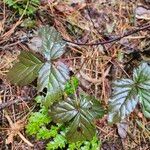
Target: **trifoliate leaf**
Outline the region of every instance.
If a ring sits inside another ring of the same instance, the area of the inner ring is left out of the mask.
[[[25,85],[32,82],[37,76],[38,78],[37,88],[39,92],[42,92],[45,87],[47,90],[47,94],[43,102],[45,106],[49,106],[54,103],[53,102],[57,100],[57,101],[62,99],[62,97],[66,82],[69,78],[69,70],[65,64],[56,62],[56,59],[61,56],[64,52],[64,47],[66,43],[62,40],[60,33],[57,32],[55,28],[46,26],[46,27],[41,28],[39,32],[39,36],[42,38],[38,41],[40,42],[39,46],[36,50],[36,52],[40,52],[44,57],[46,63],[42,63],[35,55],[30,52],[22,52],[20,56],[19,57],[20,62],[15,65],[10,71],[8,74],[8,77],[12,83],[15,83],[19,85]],[[42,40],[42,42],[39,41]]]
[[[34,80],[35,80],[38,75],[38,73],[43,64],[36,56],[36,55],[31,52],[23,51],[22,51],[18,58],[19,58],[19,62],[14,65],[13,68],[11,68],[7,75],[9,80],[10,80],[11,83],[23,86],[24,85],[26,85],[30,83]]]
[[[58,123],[62,123],[66,122],[70,123],[68,133],[67,131],[67,135],[66,135],[69,142],[73,142],[85,140],[91,140],[95,134],[96,130],[94,126],[93,125],[92,121],[99,116],[102,116],[104,113],[104,111],[101,106],[99,102],[98,104],[96,100],[90,100],[88,96],[80,95],[80,97],[79,98],[75,97],[71,98],[66,98],[68,99],[64,101],[60,101],[60,102],[53,105],[50,110],[50,114],[52,117],[54,122]],[[95,106],[95,101],[96,101],[97,104]],[[93,111],[98,111],[96,112]],[[99,110],[98,108],[99,106]]]
[[[65,51],[64,46],[65,48],[66,43],[67,42],[63,41],[61,36],[59,32],[58,33],[54,27],[52,27],[47,26],[42,28],[39,31],[39,35],[42,39],[42,47],[41,52],[49,62],[49,60],[54,60],[60,57]]]
[[[137,104],[138,100],[137,90],[135,86],[133,81],[129,79],[120,79],[122,80],[115,81],[113,85],[113,89],[112,98],[110,98],[109,103],[109,112],[108,119],[109,123],[114,123],[118,122],[122,120],[133,111]]]

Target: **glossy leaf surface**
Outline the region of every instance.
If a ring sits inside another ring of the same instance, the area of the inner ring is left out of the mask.
[[[54,64],[48,63],[46,62],[41,69],[39,73],[38,82],[38,90],[41,91],[45,88],[49,89],[51,92],[51,89],[64,90],[66,81],[69,79],[69,71],[67,67],[67,66],[62,63],[58,63],[57,65],[52,65]]]
[[[134,69],[133,74],[133,79],[134,83],[138,86],[138,88],[149,90],[150,90],[150,67],[147,63],[143,63],[136,69]]]
[[[140,97],[140,101],[142,105],[142,109],[143,113],[145,116],[145,117],[150,118],[150,91],[146,90],[142,90],[142,88],[139,92]]]
[[[42,41],[42,47],[41,52],[47,60],[54,60],[60,57],[65,51],[64,46],[65,48],[66,43],[67,42],[63,41],[61,36],[59,32],[58,33],[54,27],[49,27],[47,26],[42,28],[39,31],[39,36],[41,37]]]
[[[133,77],[134,81],[138,86],[139,92],[140,102],[142,106],[142,110],[144,115],[146,116],[144,117],[150,118],[150,66],[146,63],[142,63],[138,68],[134,70]]]
[[[51,109],[50,113],[52,117],[54,122],[59,123],[69,122],[69,129],[67,133],[67,137],[68,141],[72,142],[73,141],[81,141],[87,139],[87,140],[91,140],[95,134],[95,128],[93,125],[92,121],[99,116],[103,116],[104,112],[100,104],[98,101],[90,99],[92,97],[83,96],[83,95],[76,99],[74,96],[72,99],[68,97],[66,101],[62,101],[52,106]],[[93,112],[96,110],[98,112]],[[97,103],[95,106],[95,104],[94,103]],[[99,106],[99,110],[98,108]]]
[[[138,102],[138,98],[136,86],[135,88],[134,83],[132,80],[128,79],[120,79],[122,80],[115,81],[113,85],[113,93],[111,99],[109,101],[109,112],[108,119],[109,123],[114,123],[118,122],[122,120],[133,111],[136,106]]]
[[[122,120],[133,111],[137,104],[139,100],[142,106],[143,114],[144,112],[145,117],[150,118],[150,66],[146,63],[142,63],[138,68],[134,69],[133,74],[133,80],[129,79],[122,79],[114,82],[113,92],[112,97],[109,101],[109,107],[110,111],[109,113],[108,120],[110,123],[114,123],[118,122]]]
[[[44,58],[42,58],[46,61],[43,63],[36,57],[36,55],[30,52],[22,52],[19,56],[19,63],[18,63],[12,68],[8,74],[8,76],[9,80],[16,84],[21,85],[26,85],[30,83],[35,79],[38,77],[37,88],[39,92],[42,92],[44,88],[48,91],[47,92],[44,100],[43,103],[45,106],[50,106],[55,101],[61,100],[65,86],[66,82],[69,78],[69,71],[68,67],[64,64],[62,63],[56,62],[56,59],[60,57],[65,51],[64,47],[65,47],[66,42],[63,41],[59,32],[57,32],[55,28],[47,26],[40,29],[39,32],[38,42],[39,44],[38,49],[37,47],[36,52],[38,52],[44,56]]]
[[[47,88],[47,92],[46,96],[43,101],[44,106],[47,107],[51,106],[55,101],[58,101],[62,99],[63,93],[65,86],[66,81],[69,79],[69,71],[67,67],[62,63],[55,65],[49,63],[45,63],[41,69],[39,73],[38,82],[38,90],[41,91],[45,88]]]
[[[19,60],[19,62],[14,65],[13,68],[9,69],[11,70],[9,71],[7,76],[11,83],[23,86],[24,85],[26,85],[30,83],[34,80],[35,80],[38,75],[38,73],[43,64],[36,56],[36,55],[31,52],[23,51],[22,51],[18,58]]]
[[[54,62],[54,60],[60,57],[65,51],[64,47],[65,47],[66,42],[63,41],[59,32],[57,32],[55,28],[46,26],[46,27],[41,28],[39,31],[39,36],[41,37],[42,41],[42,47],[40,52],[43,54],[47,61],[40,70],[38,80],[38,91],[42,91],[45,88],[47,88],[47,94],[43,103],[45,106],[49,106],[53,104],[54,101],[58,101],[62,99],[62,97],[66,82],[69,78],[69,70],[66,65],[62,63],[58,63]]]

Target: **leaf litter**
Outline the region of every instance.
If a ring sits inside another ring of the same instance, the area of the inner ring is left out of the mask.
[[[42,18],[44,17],[44,24],[37,16],[36,21],[36,26],[34,30],[36,30],[42,25],[52,23],[65,39],[80,42],[78,43],[94,42],[98,40],[106,40],[122,34],[128,30],[149,22],[149,5],[147,1],[144,2],[138,1],[127,2],[122,0],[116,1],[99,1],[84,1],[80,2],[76,1],[64,1],[60,2],[50,1],[48,4],[44,3],[45,6],[41,5],[41,9],[44,13],[39,12]],[[149,31],[143,31],[131,37],[124,38],[122,43],[118,42],[114,44],[109,43],[98,50],[99,46],[81,46],[70,44],[67,47],[67,53],[62,58],[72,71],[76,73],[80,80],[84,90],[100,99],[104,103],[104,107],[108,102],[108,98],[111,94],[111,81],[116,78],[125,77],[124,70],[130,77],[130,70],[133,70],[133,66],[137,66],[141,60],[145,57],[144,53],[140,53],[140,56],[135,57],[132,52],[135,52],[135,55],[142,50],[143,52],[149,40]],[[4,20],[0,27],[0,35],[1,33],[0,42],[1,43],[0,50],[1,59],[0,68],[1,78],[3,81],[2,88],[4,89],[1,94],[2,103],[7,101],[15,95],[20,95],[23,99],[25,90],[20,88],[16,88],[6,82],[6,73],[12,66],[17,57],[13,53],[24,49],[29,50],[38,49],[41,45],[39,39],[31,39],[25,44],[20,42],[15,44],[20,39],[14,38],[14,34],[22,30],[26,33],[28,29],[24,28],[21,29],[19,25],[25,19],[21,17],[20,19],[13,17],[11,25],[9,21],[10,18],[9,13],[15,13],[7,7],[0,1],[1,10],[0,18]],[[117,134],[116,127],[106,126],[107,122],[105,118],[97,122],[97,123],[102,141],[102,149],[123,149],[137,149],[141,148],[143,150],[148,149],[148,136],[147,131],[140,123],[141,122],[147,126],[149,126],[150,122],[143,117],[135,116],[136,111],[140,111],[137,107],[135,113],[132,113],[130,117],[126,118],[127,122],[119,125]],[[34,104],[33,102],[23,102],[18,104],[14,104],[5,109],[8,111],[10,115],[18,120],[18,118],[23,118]],[[10,126],[6,123],[6,119],[1,117],[3,129]],[[118,62],[118,53],[123,52],[123,58]],[[24,128],[17,124],[17,132],[19,132]],[[29,89],[28,92],[31,97],[34,90]],[[10,47],[5,48],[5,53],[3,47],[10,44],[14,44]],[[18,148],[13,140],[12,145],[16,148]],[[5,143],[6,139],[2,137],[2,143]],[[139,122],[135,122],[132,120],[137,119]],[[1,112],[0,116],[2,116],[5,112]],[[124,140],[120,140],[120,136],[124,138]],[[88,5],[90,12],[86,9]],[[16,140],[18,144],[21,139]],[[3,130],[0,135],[6,132]],[[47,18],[51,18],[52,22]],[[18,110],[14,109],[16,106]],[[46,16],[43,16],[45,12]],[[129,55],[125,54],[129,52]],[[128,125],[128,131],[126,130]],[[4,148],[5,144],[2,144]],[[23,141],[21,144],[24,145]]]

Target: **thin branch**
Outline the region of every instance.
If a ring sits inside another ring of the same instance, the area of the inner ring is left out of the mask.
[[[112,39],[106,41],[102,41],[94,43],[79,43],[67,40],[68,39],[65,39],[63,40],[69,43],[71,43],[77,45],[90,46],[99,45],[103,45],[114,42],[121,40],[123,38],[131,35],[139,32],[145,30],[150,29],[150,24],[145,24],[141,27],[140,27],[137,29],[129,31],[122,35]]]
[[[34,145],[28,140],[23,136],[24,135],[20,133],[22,132],[18,132],[18,134],[23,141],[31,147],[34,147]]]

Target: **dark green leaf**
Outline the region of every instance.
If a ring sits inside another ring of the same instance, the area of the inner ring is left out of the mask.
[[[49,63],[45,63],[41,69],[39,73],[38,82],[38,90],[41,91],[45,88],[47,88],[47,94],[44,100],[43,99],[43,104],[47,107],[48,107],[54,103],[56,101],[58,101],[62,99],[62,97],[65,86],[66,81],[69,79],[69,71],[67,67],[62,63],[59,63],[59,64],[55,66],[55,65]]]
[[[57,64],[56,66],[52,64],[46,62],[41,69],[39,73],[38,82],[38,90],[41,91],[42,91],[45,87],[51,91],[49,92],[53,91],[50,89],[59,90],[57,91],[61,90],[64,90],[66,81],[69,79],[69,71],[67,67],[62,63]]]
[[[41,53],[44,55],[47,60],[54,60],[60,57],[65,51],[64,46],[65,48],[66,43],[67,42],[63,41],[61,36],[59,32],[58,33],[54,27],[52,27],[47,26],[42,28],[39,31],[39,35],[42,39],[43,46],[41,50]]]
[[[60,57],[64,52],[65,51],[64,48],[66,44],[67,43],[62,40],[60,33],[56,31],[56,29],[52,27],[47,26],[42,28],[39,31],[39,36],[41,37],[42,41],[42,47],[40,52],[44,55],[47,60],[47,61],[41,69],[39,73],[38,84],[38,90],[41,91],[45,88],[47,88],[48,91],[44,101],[43,102],[45,106],[50,106],[54,101],[62,99],[62,95],[65,87],[66,82],[69,78],[69,71],[67,67],[62,63],[57,64],[52,61]]]
[[[100,104],[97,100],[93,99],[94,100],[89,99],[90,97],[82,95],[78,98],[74,97],[72,99],[68,97],[66,101],[62,101],[53,105],[51,108],[51,109],[50,113],[52,117],[54,122],[60,123],[69,122],[70,124],[69,129],[67,133],[67,137],[68,141],[81,141],[86,139],[90,141],[95,134],[95,128],[93,125],[92,121],[99,116],[103,117],[101,116],[105,113],[104,112]],[[93,111],[98,111],[96,112]]]
[[[137,89],[136,89],[133,81],[129,79],[120,79],[122,80],[115,81],[113,87],[113,92],[112,97],[109,101],[109,112],[108,119],[109,123],[115,123],[121,121],[123,119],[133,111],[137,104],[138,100]]]
[[[86,99],[89,100],[92,105],[91,110],[91,112],[93,116],[95,119],[99,119],[99,118],[103,117],[103,116],[105,112],[100,103],[97,99],[94,98],[96,97],[90,96],[86,96]],[[83,96],[84,99],[84,95],[80,95]]]
[[[83,114],[78,113],[75,117],[73,121],[72,122],[69,127],[70,127],[70,128],[66,135],[68,141],[70,142],[74,142],[87,140],[91,140],[95,134],[96,132],[96,130],[92,123],[92,122],[91,118],[85,118],[88,116],[85,116],[86,111],[85,114],[83,111]]]
[[[36,55],[31,52],[23,51],[22,51],[18,58],[19,58],[19,62],[14,65],[12,69],[9,70],[11,71],[9,71],[7,76],[11,83],[23,86],[24,85],[26,85],[30,83],[34,80],[35,80],[38,75],[38,73],[43,64],[36,56]]]
[[[142,103],[142,109],[145,116],[145,117],[150,118],[150,67],[147,63],[143,63],[136,69],[134,69],[133,76],[134,82],[135,80],[136,85],[138,85],[139,94],[140,100],[141,105]]]
[[[133,79],[134,83],[139,87],[137,88],[147,89],[145,90],[150,90],[150,67],[147,63],[143,63],[136,69],[134,69],[133,74]]]
[[[54,102],[59,101],[63,99],[63,94],[62,90],[58,89],[49,88],[47,93],[45,97],[43,98],[42,103],[46,108],[50,107]]]
[[[142,105],[143,115],[144,113],[145,117],[150,118],[150,91],[149,90],[145,90],[141,89],[139,92],[140,97],[140,101]]]
[[[114,87],[114,89],[112,97],[110,100],[110,105],[109,103],[110,108],[109,117],[108,119],[110,123],[114,123],[122,120],[123,119],[132,112],[136,105],[139,99],[140,99],[140,102],[142,105],[143,112],[146,117],[150,118],[150,99],[149,101],[150,95],[150,66],[146,63],[142,63],[138,68],[134,69],[133,74],[133,80],[127,79],[123,79],[115,82]]]

